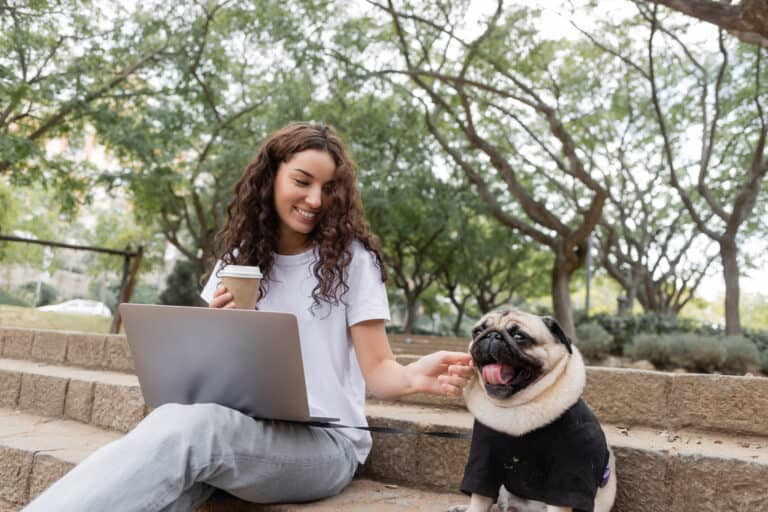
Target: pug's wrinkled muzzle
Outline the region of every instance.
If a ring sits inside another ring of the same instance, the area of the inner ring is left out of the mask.
[[[526,353],[520,345],[501,332],[494,330],[483,333],[476,341],[474,341],[470,350],[474,363],[482,378],[486,392],[489,396],[502,399],[507,398],[529,385],[540,375],[542,367],[540,362]]]

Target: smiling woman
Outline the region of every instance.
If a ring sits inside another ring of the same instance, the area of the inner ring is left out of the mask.
[[[280,231],[278,252],[282,254],[298,254],[306,248],[309,234],[320,221],[324,203],[328,203],[335,173],[335,163],[327,152],[311,149],[297,153],[289,160],[280,164],[275,181],[274,192],[275,208],[280,219]]]
[[[392,399],[411,393],[458,395],[472,373],[467,353],[442,351],[427,355],[404,367],[393,356],[384,327],[390,316],[385,285],[387,276],[377,241],[365,220],[357,186],[356,167],[333,128],[311,123],[292,123],[271,135],[245,170],[237,184],[219,240],[219,259],[201,295],[211,308],[237,308],[232,292],[219,282],[219,269],[231,265],[257,266],[261,271],[260,294],[255,307],[260,311],[290,313],[297,319],[310,415],[339,418],[341,424],[364,426],[366,389],[376,397]],[[28,511],[111,510],[115,511],[192,510],[219,488],[253,503],[302,502],[337,494],[348,484],[371,449],[371,435],[364,429],[338,429],[250,418],[239,411],[215,404],[165,404],[155,409],[129,434],[85,460],[30,505]],[[218,336],[209,333],[202,342],[216,344]],[[119,489],[131,489],[131,499],[126,499]],[[214,373],[204,378],[218,379]]]

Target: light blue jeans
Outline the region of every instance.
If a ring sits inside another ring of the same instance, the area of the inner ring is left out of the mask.
[[[234,410],[214,404],[179,405],[167,404],[156,409],[128,434],[94,452],[25,508],[23,512],[74,512],[189,511],[205,502],[217,487],[250,502],[269,503],[309,501],[338,494],[349,484],[356,470],[357,462],[352,443],[336,431],[290,423],[255,420]]]

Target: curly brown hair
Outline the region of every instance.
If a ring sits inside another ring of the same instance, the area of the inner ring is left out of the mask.
[[[352,259],[352,242],[357,240],[376,257],[382,281],[386,282],[387,276],[378,241],[365,218],[358,188],[356,165],[349,155],[336,131],[331,126],[300,122],[291,123],[272,134],[263,145],[257,155],[246,167],[235,187],[235,195],[227,209],[228,217],[227,222],[217,235],[218,257],[226,264],[234,264],[259,266],[264,276],[261,286],[261,297],[268,293],[270,272],[273,266],[278,245],[280,221],[274,203],[274,184],[279,165],[291,159],[296,154],[309,149],[327,152],[333,159],[336,165],[333,188],[322,218],[308,236],[318,256],[312,270],[318,282],[311,294],[315,308],[321,300],[337,306],[349,287],[346,270]]]

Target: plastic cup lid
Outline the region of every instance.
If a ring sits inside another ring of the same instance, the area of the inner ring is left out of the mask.
[[[229,277],[252,278],[263,278],[262,274],[258,266],[234,265],[228,265],[219,272],[219,277]]]

